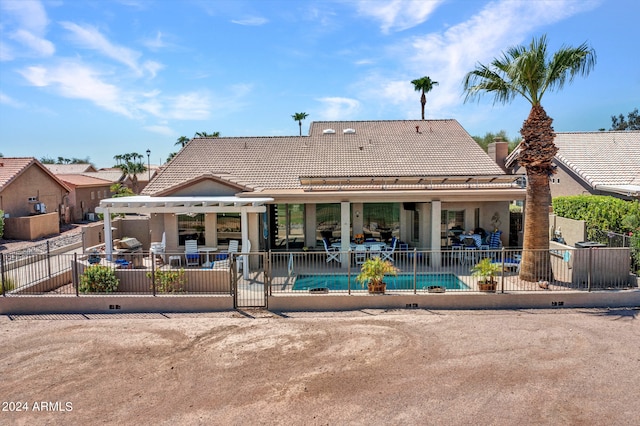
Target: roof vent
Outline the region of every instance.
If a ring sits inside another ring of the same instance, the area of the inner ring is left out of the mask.
[[[346,128],[348,129],[344,129],[343,132],[345,134],[354,134],[356,133],[355,129],[351,128]]]
[[[324,131],[323,129],[323,134],[334,134],[336,133],[334,129],[325,129]]]

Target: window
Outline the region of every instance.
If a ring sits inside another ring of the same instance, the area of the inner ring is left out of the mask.
[[[91,200],[94,200],[95,199],[95,195],[94,191],[91,191],[90,198],[91,196]]]
[[[200,214],[191,213],[189,214],[183,214],[177,215],[178,221],[178,231],[179,245],[183,246],[186,240],[197,240],[199,245],[205,245],[205,229],[204,214],[200,213]]]
[[[230,240],[241,240],[242,237],[241,232],[241,222],[240,213],[217,213],[217,236],[218,244],[228,244]]]
[[[327,239],[331,242],[334,239],[339,239],[341,231],[341,205],[338,203],[334,203],[330,204],[316,204],[316,223],[317,221],[316,235],[318,239]]]
[[[304,204],[277,204],[277,211],[278,216],[277,225],[276,245],[280,248],[287,248],[287,238],[289,249],[298,248],[303,248],[305,239],[304,230]]]
[[[464,231],[465,221],[465,210],[441,210],[441,236],[442,244],[449,244],[460,235]]]
[[[377,240],[384,241],[390,240],[392,235],[398,236],[400,225],[400,204],[396,203],[365,203],[363,206],[363,230],[365,238],[373,238]]]

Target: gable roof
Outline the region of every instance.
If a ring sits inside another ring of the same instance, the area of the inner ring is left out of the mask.
[[[89,187],[104,186],[108,186],[112,184],[110,181],[80,174],[60,174],[56,176],[64,182],[75,187]]]
[[[42,164],[50,171],[55,175],[64,174],[79,174],[85,172],[95,172],[96,170],[94,166],[90,164],[86,163],[81,163],[77,164]]]
[[[45,167],[34,157],[0,157],[0,191],[4,190],[7,186],[15,180],[30,167],[34,166],[39,168],[66,191],[70,191],[68,187]]]
[[[569,132],[557,133],[554,142],[559,150],[555,157],[557,161],[569,169],[580,179],[594,189],[623,193],[640,193],[640,131],[599,131],[597,132]],[[519,151],[519,147],[506,159],[511,166],[515,164]]]
[[[240,137],[196,138],[190,141],[157,175],[142,193],[151,195],[166,194],[167,190],[204,175],[213,176],[219,181],[245,187],[254,191],[303,189],[302,177],[396,177],[505,175],[456,120],[337,121],[312,122],[308,136],[272,137]]]

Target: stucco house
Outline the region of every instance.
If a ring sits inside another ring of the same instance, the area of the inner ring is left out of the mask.
[[[110,191],[111,182],[110,181],[80,174],[59,174],[56,176],[70,188],[70,192],[68,197],[70,206],[68,220],[72,222],[78,222],[86,220],[92,221],[96,220],[95,208],[99,206],[100,200],[108,198],[112,195]]]
[[[572,195],[590,194],[595,195],[609,195],[624,199],[640,199],[640,131],[600,131],[596,132],[557,132],[554,141],[559,150],[554,159],[557,173],[550,177],[550,187],[552,197]],[[517,162],[519,150],[517,147],[505,160],[505,165],[516,173],[523,173]]]
[[[5,234],[6,238],[25,239],[31,239],[59,232],[59,225],[64,219],[64,214],[68,206],[68,198],[69,188],[34,157],[1,157],[0,162],[0,209],[5,213]],[[41,216],[36,220],[29,220],[35,216]]]
[[[159,241],[165,233],[167,251],[182,251],[185,240],[192,238],[207,246],[225,247],[230,240],[237,239],[252,250],[268,250],[281,248],[322,247],[322,239],[340,240],[345,252],[356,234],[387,241],[393,235],[413,247],[438,250],[449,245],[450,229],[501,229],[504,245],[509,241],[509,201],[525,199],[525,191],[519,184],[519,176],[506,174],[476,143],[457,121],[449,120],[329,121],[311,123],[308,136],[194,138],[165,167],[161,168],[140,196],[108,199],[101,202],[99,211],[106,213],[147,213],[151,215],[152,240]],[[105,223],[105,234],[107,242],[110,225]]]

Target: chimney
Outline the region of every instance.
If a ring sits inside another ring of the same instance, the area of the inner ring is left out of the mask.
[[[508,155],[508,143],[498,136],[493,142],[488,145],[488,155],[495,161],[498,166],[502,168],[505,173],[509,173],[505,165],[505,160]]]
[[[419,126],[415,126],[416,128],[416,133],[419,133]]]

